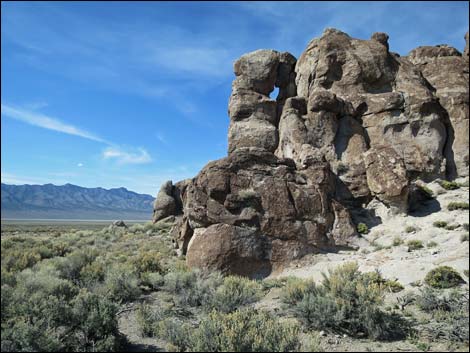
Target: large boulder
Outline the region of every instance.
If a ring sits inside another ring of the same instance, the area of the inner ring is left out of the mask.
[[[445,122],[448,134],[446,148],[444,153],[447,160],[447,176],[452,179],[458,176],[469,176],[469,70],[468,47],[468,31],[466,37],[467,42],[466,47],[467,52],[463,55],[455,48],[445,45],[419,47],[411,51],[408,57],[421,71],[425,77],[433,87],[441,105],[445,110],[444,112],[447,118]]]
[[[318,164],[302,170],[297,170],[295,163],[288,159],[281,159],[262,149],[248,148],[236,150],[227,157],[210,163],[203,169],[188,187],[184,203],[184,216],[194,232],[185,249],[188,265],[193,266],[214,269],[255,277],[262,276],[310,252],[333,249],[339,244],[346,246],[354,243],[356,232],[349,218],[349,213],[338,205],[333,206],[334,179],[326,163]],[[181,228],[182,233],[188,231]]]
[[[390,146],[381,146],[372,148],[365,153],[364,158],[367,175],[367,181],[372,194],[385,204],[390,206],[399,211],[406,212],[408,207],[408,191],[409,181],[407,177],[405,164],[401,156]]]

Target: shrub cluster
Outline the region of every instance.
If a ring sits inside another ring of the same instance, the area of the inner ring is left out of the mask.
[[[452,268],[448,266],[440,266],[428,272],[428,273],[424,279],[425,283],[432,287],[437,288],[448,288],[455,287],[465,282],[457,271]]]
[[[285,296],[295,302],[293,306],[294,313],[311,327],[315,329],[327,329],[340,333],[345,333],[352,336],[359,336],[364,335],[377,339],[393,339],[403,337],[407,330],[407,322],[396,313],[385,312],[381,309],[385,287],[381,278],[377,273],[365,274],[359,272],[357,264],[353,263],[348,263],[325,275],[322,285],[318,286],[309,282],[308,289],[300,291],[297,301],[293,296]]]

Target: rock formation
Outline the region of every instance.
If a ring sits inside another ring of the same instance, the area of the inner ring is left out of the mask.
[[[463,56],[455,49],[447,46],[421,47],[412,51],[407,58],[389,51],[388,34],[375,32],[369,40],[360,40],[334,29],[326,29],[322,36],[311,41],[298,60],[290,54],[269,50],[260,50],[244,55],[234,63],[235,78],[229,103],[228,157],[208,163],[194,179],[174,184],[167,182],[162,186],[154,206],[154,223],[172,214],[178,217],[172,234],[180,254],[185,255],[189,266],[213,269],[255,277],[263,277],[292,260],[311,252],[332,251],[342,246],[353,246],[359,240],[350,212],[369,202],[380,202],[395,212],[407,212],[410,203],[417,199],[415,183],[420,179],[451,178],[468,175],[468,91],[468,42]],[[275,86],[280,89],[276,101],[269,97]]]

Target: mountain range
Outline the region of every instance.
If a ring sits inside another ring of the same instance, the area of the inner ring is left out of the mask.
[[[59,186],[51,184],[39,185],[12,185],[1,183],[1,219],[74,219],[105,220],[117,219],[150,220],[152,216],[152,205],[155,197],[145,194],[140,194],[130,191],[123,187],[119,188],[105,189],[100,187],[94,188],[87,188],[69,184]]]

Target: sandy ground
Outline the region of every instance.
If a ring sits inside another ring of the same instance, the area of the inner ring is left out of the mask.
[[[292,263],[286,268],[271,275],[272,278],[291,276],[321,280],[322,274],[348,261],[353,261],[357,262],[361,271],[371,271],[378,269],[386,279],[396,279],[406,287],[415,282],[423,279],[428,271],[437,266],[448,265],[462,273],[465,269],[469,270],[469,242],[461,242],[461,236],[468,233],[462,225],[469,222],[469,210],[448,211],[446,206],[452,201],[469,202],[469,188],[465,187],[455,190],[445,190],[436,181],[427,185],[434,192],[435,200],[429,202],[414,215],[393,215],[387,214],[387,210],[379,210],[382,219],[382,223],[370,229],[369,233],[363,236],[360,248],[356,251],[341,251],[334,253],[310,255]],[[456,230],[448,230],[433,226],[434,221],[445,221],[449,224],[456,224],[460,225]],[[406,243],[410,240],[419,240],[423,241],[424,249],[409,251]],[[392,246],[394,238],[401,238],[404,243],[398,246]],[[410,225],[417,229],[409,234],[404,230]],[[438,243],[433,247],[426,247],[429,242]],[[385,247],[379,251],[377,245]],[[463,276],[468,282],[468,277]]]

